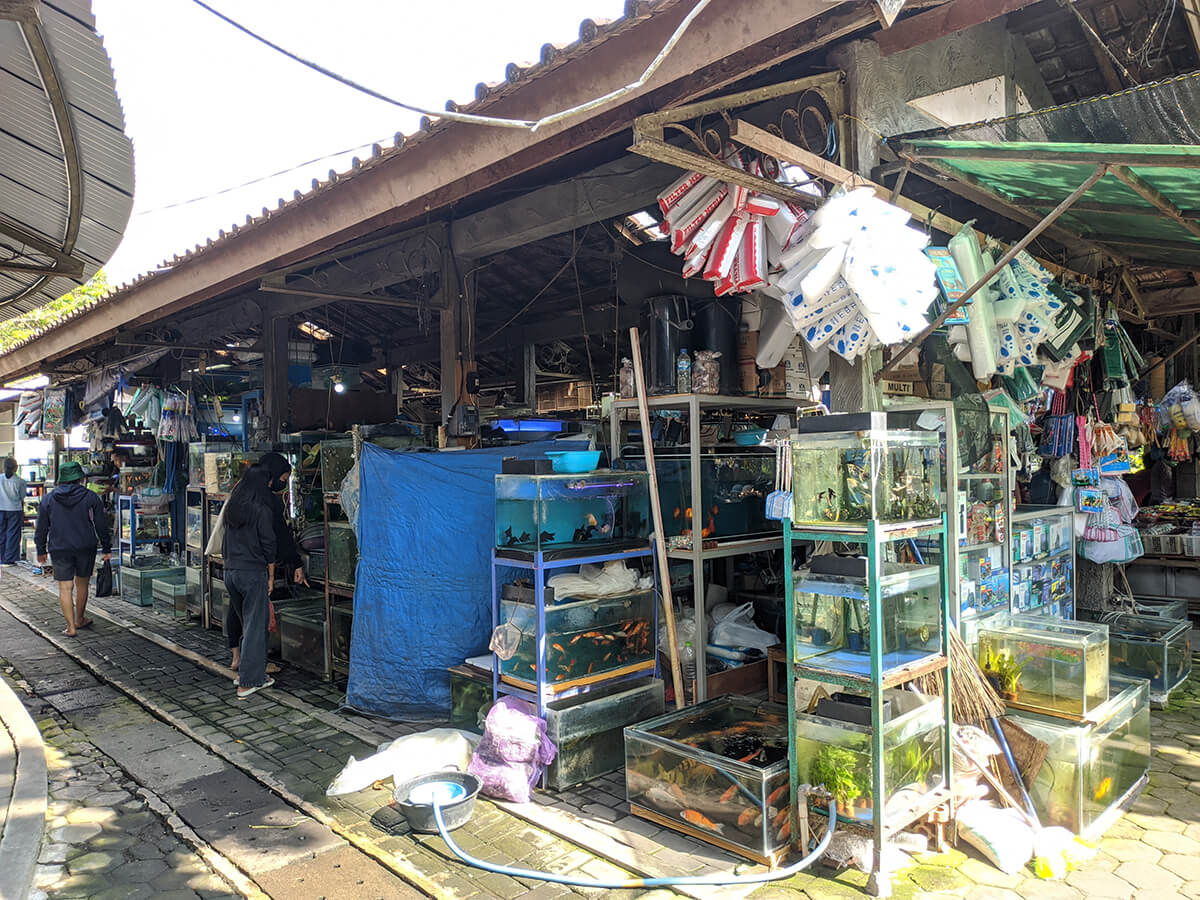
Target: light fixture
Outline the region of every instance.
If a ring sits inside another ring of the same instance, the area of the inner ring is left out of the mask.
[[[241,417],[240,413],[234,413],[231,420],[235,423],[241,423]]]
[[[338,394],[342,394],[345,393],[346,389],[343,379],[340,373],[332,376],[331,381],[333,391]]]

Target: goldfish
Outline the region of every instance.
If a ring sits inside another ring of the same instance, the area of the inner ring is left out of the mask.
[[[679,519],[681,514],[681,509],[677,505],[673,512],[673,518]]]
[[[586,670],[586,674],[591,674],[593,670],[595,664],[594,661],[590,663],[589,664]]]
[[[564,680],[568,676],[564,673],[560,673],[555,677],[554,681],[556,682]]]
[[[725,829],[724,825],[717,824],[699,812],[693,809],[685,809],[680,814],[682,819],[693,826],[706,831],[717,834],[723,834]]]
[[[763,752],[763,747],[750,753],[745,756],[738,759],[739,762],[749,762],[759,755]]]
[[[772,825],[775,827],[779,827],[787,818],[789,814],[789,809],[785,807],[776,814],[772,820]]]
[[[1101,781],[1094,794],[1094,799],[1098,801],[1101,800],[1108,795],[1112,787],[1112,777],[1108,776]]]
[[[788,792],[788,785],[784,784],[779,787],[770,794],[767,799],[767,806],[773,806],[777,805],[779,800]]]
[[[737,791],[737,785],[733,783],[727,790],[723,792],[718,801],[719,804],[724,804],[730,801]]]
[[[556,650],[560,653],[565,653],[565,649],[562,645],[558,643],[551,644],[552,649]]]
[[[791,834],[791,822],[789,818],[788,820],[784,822],[783,826],[777,834],[776,839],[781,842],[789,839]]]
[[[747,807],[739,816],[737,822],[738,826],[743,828],[752,824],[756,826],[761,822],[761,815],[755,807]]]

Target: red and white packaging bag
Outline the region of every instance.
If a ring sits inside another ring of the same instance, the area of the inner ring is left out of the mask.
[[[738,250],[737,265],[738,279],[736,285],[736,290],[743,291],[754,289],[766,282],[765,233],[767,228],[761,216],[751,216]]]
[[[738,248],[748,224],[748,219],[741,215],[735,214],[729,218],[713,245],[703,275],[706,280],[719,281],[728,277],[738,252]]]
[[[690,278],[696,276],[703,270],[709,254],[708,248],[702,248],[692,253],[688,254],[685,258],[682,274],[684,278]]]
[[[671,233],[671,252],[678,254],[683,253],[694,236],[728,196],[728,188],[722,184],[718,184],[709,196],[704,197],[705,202],[694,207],[687,216],[680,217],[676,222],[672,223]]]
[[[724,182],[710,176],[704,176],[665,214],[665,218],[673,227],[683,220],[690,218],[696,210],[704,206],[715,193],[728,187]]]
[[[680,178],[657,197],[662,214],[668,215],[671,209],[679,204],[683,198],[690,190],[694,186],[705,177],[699,172],[690,172]]]
[[[716,296],[723,296],[737,290],[737,284],[740,278],[738,258],[735,256],[732,267],[728,275],[724,278],[717,281],[714,288],[714,292]]]
[[[758,194],[753,194],[749,199],[746,205],[746,210],[753,214],[766,217],[778,215],[781,211],[783,206],[778,200]]]
[[[734,197],[729,192],[700,228],[696,231],[686,249],[686,255],[690,257],[698,250],[706,250],[712,245],[734,211]]]

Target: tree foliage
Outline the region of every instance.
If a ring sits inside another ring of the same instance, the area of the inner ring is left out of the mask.
[[[102,268],[89,281],[56,299],[36,309],[0,323],[0,353],[4,353],[42,331],[49,328],[76,311],[93,305],[112,291]]]

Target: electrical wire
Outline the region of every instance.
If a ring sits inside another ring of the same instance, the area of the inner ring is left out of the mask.
[[[709,4],[712,0],[699,0],[690,12],[681,21],[667,42],[637,80],[592,100],[534,121],[493,117],[462,113],[450,110],[433,110],[398,100],[352,80],[282,47],[228,16],[201,0],[192,0],[200,7],[250,37],[287,57],[344,85],[383,102],[423,115],[471,124],[520,129],[534,131],[606,104],[644,86],[655,73],[679,41],[692,22]]]

